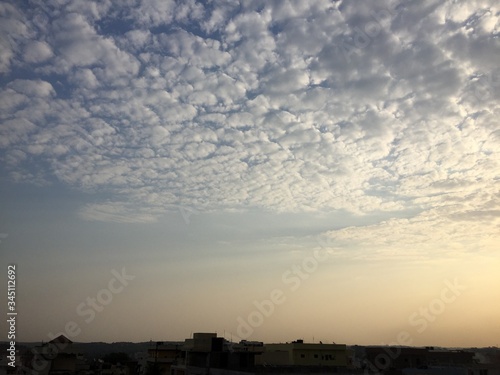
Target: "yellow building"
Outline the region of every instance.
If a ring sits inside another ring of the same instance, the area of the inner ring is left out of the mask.
[[[264,353],[260,355],[256,356],[256,365],[289,366],[318,366],[347,367],[348,363],[347,354],[347,349],[346,345],[342,344],[304,343],[303,340],[298,340],[291,343],[279,344],[266,344]]]
[[[183,343],[167,342],[157,342],[151,345],[148,349],[148,353],[146,373],[157,375],[169,375],[171,372],[171,366],[184,361],[185,353],[183,349]]]

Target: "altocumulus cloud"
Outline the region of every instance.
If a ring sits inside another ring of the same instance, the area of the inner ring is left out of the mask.
[[[13,180],[47,184],[56,180],[81,191],[101,191],[116,198],[83,206],[79,212],[84,219],[123,222],[150,222],[180,205],[202,211],[259,209],[274,212],[309,212],[343,210],[355,214],[419,212],[410,218],[397,217],[368,227],[351,227],[324,233],[339,243],[370,243],[391,250],[387,237],[396,233],[392,241],[403,241],[409,245],[432,240],[450,246],[495,234],[500,206],[498,178],[500,137],[499,76],[498,7],[494,1],[428,1],[413,3],[399,1],[261,1],[209,4],[192,1],[130,1],[123,7],[120,2],[58,1],[3,2],[0,6],[0,69],[2,84],[0,95],[0,155]],[[428,228],[442,228],[442,236],[437,239],[428,234]]]

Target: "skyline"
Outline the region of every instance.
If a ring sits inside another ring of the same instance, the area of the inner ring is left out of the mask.
[[[217,332],[248,340],[283,342],[298,339],[366,345],[390,344],[404,337],[414,346],[499,346],[500,286],[500,157],[500,84],[499,7],[492,1],[374,1],[364,5],[351,1],[248,1],[232,2],[160,1],[33,1],[0,3],[0,245],[3,266],[17,264],[18,341],[40,341],[63,332],[72,321],[80,331],[71,341],[118,341],[181,340],[193,332]]]

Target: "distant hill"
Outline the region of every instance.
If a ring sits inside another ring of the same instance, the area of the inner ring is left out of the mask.
[[[124,342],[107,343],[101,342],[81,343],[75,342],[72,347],[79,352],[83,353],[85,357],[89,359],[100,358],[108,354],[122,352],[128,354],[131,359],[133,359],[136,352],[147,352],[148,348],[153,347],[156,342],[142,342],[140,343]],[[19,349],[22,346],[26,347],[30,349],[41,344],[41,342],[17,342],[16,345]],[[8,343],[2,342],[0,345],[4,345]]]
[[[114,353],[122,352],[128,354],[131,359],[135,359],[134,358],[135,353],[140,352],[147,352],[148,348],[150,348],[152,344],[149,342],[138,343],[124,342],[109,343],[97,342],[91,343],[74,343],[73,345],[74,349],[79,351],[83,353],[87,358],[100,358],[107,354]]]
[[[100,358],[111,353],[126,353],[131,359],[135,359],[135,354],[139,352],[146,352],[150,348],[154,348],[156,341],[150,342],[142,342],[138,343],[128,342],[122,342],[106,343],[102,342],[80,343],[77,342],[73,343],[73,348],[79,352],[83,353],[86,358],[90,360]],[[500,363],[500,349],[496,347],[490,347],[476,348],[473,347],[469,348],[439,348],[442,349],[459,349],[481,353],[486,357],[491,358]],[[360,358],[364,356],[364,350],[367,345],[348,345],[355,353],[356,357]],[[29,349],[41,344],[41,342],[17,342],[16,347],[20,350],[23,346]],[[8,342],[0,342],[0,348],[8,347]],[[172,342],[176,344],[180,342]],[[166,343],[170,341],[165,341]]]

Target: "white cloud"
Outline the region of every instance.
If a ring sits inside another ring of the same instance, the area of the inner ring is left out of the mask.
[[[100,85],[98,80],[94,73],[89,69],[80,69],[75,72],[75,73],[72,78],[80,88],[94,89],[98,87]]]
[[[119,214],[134,217],[133,211],[143,203],[158,210],[153,217],[173,205],[183,204],[201,210],[260,209],[283,212],[348,211],[357,215],[423,212],[407,222],[416,234],[425,225],[457,226],[449,217],[488,211],[483,200],[474,198],[442,220],[430,210],[483,193],[493,198],[498,171],[498,118],[500,114],[496,30],[498,17],[493,3],[486,1],[464,6],[454,2],[420,4],[375,2],[371,4],[316,2],[244,2],[242,6],[150,1],[121,8],[105,3],[70,2],[65,8],[46,7],[48,22],[42,23],[29,13],[25,23],[21,11],[12,6],[4,6],[1,15],[10,15],[12,29],[0,65],[7,83],[1,93],[2,150],[13,175],[27,179],[53,176],[75,188],[100,190],[125,196],[130,205],[97,203],[82,210],[84,218],[114,221]],[[407,223],[400,218],[366,230],[384,233]],[[361,229],[350,229],[343,238],[357,239]],[[136,222],[152,219],[139,209]],[[34,67],[30,77],[23,77],[21,69]],[[36,155],[34,163],[25,155]]]
[[[28,36],[29,31],[25,24],[25,20],[21,11],[14,5],[7,3],[1,3],[0,8],[0,73],[6,73],[10,71],[11,63],[18,51],[19,51],[21,42]]]
[[[28,63],[39,63],[45,61],[53,56],[53,52],[50,46],[46,42],[34,41],[30,41],[24,48],[24,60]]]
[[[5,114],[11,113],[16,111],[14,110],[19,107],[19,106],[27,101],[27,97],[12,89],[7,89],[0,92],[0,108],[3,112]]]
[[[466,209],[467,203],[449,205],[430,209],[410,218],[393,218],[373,225],[363,226],[353,226],[327,232],[320,237],[323,245],[333,249],[351,248],[358,250],[370,250],[357,254],[342,253],[341,256],[358,257],[371,260],[389,259],[395,257],[409,261],[431,258],[435,259],[444,258],[449,256],[460,257],[470,252],[481,253],[490,253],[496,250],[496,244],[498,240],[498,233],[497,229],[500,222],[499,200],[490,195],[482,203],[487,203],[488,209],[480,210],[477,206],[470,211]],[[476,195],[475,200],[484,198]]]
[[[95,72],[98,72],[99,78],[114,83],[116,79],[122,76],[134,77],[137,72],[140,65],[134,56],[119,49],[112,38],[99,35],[91,24],[82,15],[74,13],[70,13],[55,20],[52,24],[52,31],[54,34],[54,42],[57,47],[56,52],[59,58],[55,60],[55,70],[62,72],[67,72],[75,66],[80,67],[87,67],[97,65]]]
[[[169,24],[173,20],[175,13],[175,1],[171,0],[146,0],[138,7],[133,10],[133,15],[139,25],[143,25],[147,27],[157,26],[164,24]]]
[[[11,82],[8,86],[15,91],[28,97],[34,97],[32,96],[41,97],[49,97],[55,94],[55,91],[51,84],[48,82],[40,80],[23,80],[19,79]]]
[[[31,122],[21,118],[22,119],[13,119],[4,121],[0,130],[2,136],[0,140],[0,145],[3,147],[7,147],[13,144],[18,143],[22,143],[26,142],[28,134],[32,133],[36,130],[36,126]]]

